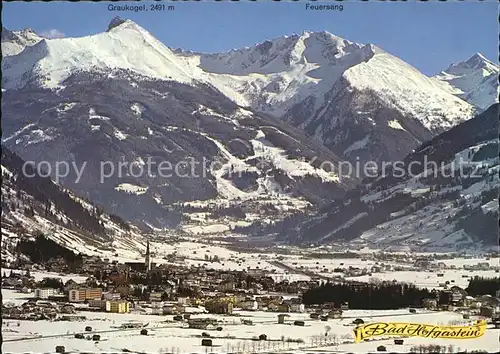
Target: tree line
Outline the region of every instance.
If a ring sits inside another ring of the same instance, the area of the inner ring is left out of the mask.
[[[337,284],[327,283],[307,290],[303,295],[303,303],[307,305],[330,303],[340,304],[344,302],[348,302],[350,308],[357,309],[376,309],[380,310],[404,308],[413,306],[418,307],[422,306],[424,299],[436,299],[440,303],[447,303],[450,297],[444,296],[448,290],[430,290],[426,288],[419,288],[412,284],[402,283],[362,284]],[[469,280],[469,284],[465,291],[471,296],[488,295],[495,296],[497,291],[500,290],[500,278],[475,277]]]
[[[412,284],[407,284],[393,283],[376,285],[374,284],[337,284],[327,283],[308,290],[303,294],[303,303],[307,305],[322,304],[329,302],[340,304],[344,302],[348,302],[350,308],[357,309],[376,309],[380,310],[404,308],[411,306],[421,306],[422,302],[425,298],[436,298],[436,292],[418,288]]]

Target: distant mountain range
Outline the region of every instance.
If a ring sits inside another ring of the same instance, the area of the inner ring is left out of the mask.
[[[344,197],[323,208],[316,214],[295,216],[275,225],[251,229],[254,234],[271,234],[288,242],[306,244],[348,242],[357,247],[370,247],[389,250],[417,250],[438,251],[471,250],[478,248],[498,246],[498,191],[500,186],[498,148],[498,127],[499,105],[495,104],[483,113],[431,139],[406,157],[400,166],[389,166],[384,173],[380,172],[376,177],[367,178]]]
[[[478,53],[466,61],[450,65],[450,67],[438,75],[434,76],[433,78],[443,83],[446,90],[455,95],[484,110],[494,103],[498,101],[499,92],[498,87],[499,66],[488,60],[482,55]]]
[[[456,64],[431,79],[400,59],[373,45],[354,43],[326,32],[308,32],[273,39],[251,47],[218,54],[203,54],[167,47],[134,22],[115,17],[105,32],[81,38],[44,39],[30,30],[16,31],[2,30],[2,113],[2,143],[25,160],[88,164],[78,184],[73,173],[60,181],[62,185],[114,214],[147,229],[172,228],[191,233],[220,232],[251,225],[257,220],[269,223],[340,200],[359,183],[363,176],[339,177],[338,166],[341,162],[392,161],[402,159],[423,143],[471,118],[498,100],[494,93],[499,67],[478,54],[463,63]],[[149,161],[179,164],[190,159],[207,162],[210,166],[203,176],[156,178],[128,173],[110,176],[100,183],[100,163],[121,161],[143,166]]]
[[[12,56],[20,53],[27,47],[29,47],[37,43],[43,39],[31,29],[28,28],[20,31],[10,31],[2,26],[1,41],[1,45],[2,57]]]

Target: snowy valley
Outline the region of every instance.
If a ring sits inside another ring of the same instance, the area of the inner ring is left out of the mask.
[[[366,224],[364,220],[371,211],[349,206],[352,193],[375,184],[358,184],[367,176],[342,174],[338,166],[345,162],[390,161],[412,159],[411,152],[462,124],[497,101],[494,90],[499,67],[479,54],[464,62],[452,65],[439,75],[428,77],[400,59],[373,45],[355,43],[326,32],[306,32],[267,40],[257,45],[222,53],[208,54],[170,48],[133,21],[115,17],[104,32],[84,37],[49,39],[38,36],[32,30],[2,31],[2,111],[8,118],[2,120],[2,144],[26,161],[47,161],[52,165],[62,161],[85,167],[85,173],[75,182],[77,175],[73,172],[56,182],[62,187],[137,226],[145,233],[176,233],[180,235],[228,239],[252,236],[255,242],[326,243],[352,240],[388,247],[402,243],[411,248],[470,246],[479,238],[491,246],[491,235],[475,236],[444,221],[457,213],[459,209],[428,203],[423,210],[410,203],[437,192],[417,178],[395,185],[377,187],[379,197],[370,194],[362,197],[373,201],[387,199],[398,190],[409,196],[407,202],[382,207],[383,215]],[[187,179],[176,175],[160,178],[142,174],[136,177],[129,169],[119,176],[113,175],[100,181],[101,168],[107,161],[124,162],[139,169],[165,161],[185,169],[185,161],[203,161]],[[498,165],[489,155],[482,170],[486,188],[474,183],[474,194],[489,193],[499,186],[493,175]],[[325,223],[324,211],[343,204],[348,216]],[[492,137],[482,141],[476,141],[462,148],[476,151],[497,143]],[[463,196],[454,187],[450,188],[449,204],[462,203]],[[496,212],[486,196],[486,212]],[[363,231],[349,232],[360,223],[365,224]],[[421,229],[412,219],[431,226]],[[436,214],[432,208],[449,211]],[[453,144],[457,138],[450,136],[448,140]],[[462,190],[473,193],[471,187]]]
[[[499,177],[498,84],[499,66],[488,46],[499,39],[487,34],[495,7],[487,2],[434,6],[432,13],[422,4],[337,3],[332,5],[298,2],[157,2],[2,3],[2,49],[1,230],[2,353],[81,353],[185,354],[447,353],[496,352],[500,338]]]

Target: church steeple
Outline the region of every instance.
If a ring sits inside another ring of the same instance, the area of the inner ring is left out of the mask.
[[[148,239],[147,242],[146,252],[145,259],[145,267],[146,271],[150,271],[151,269],[150,249],[149,241]]]

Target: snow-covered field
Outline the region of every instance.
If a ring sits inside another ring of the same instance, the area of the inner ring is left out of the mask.
[[[288,258],[287,256],[283,263],[297,270],[308,271],[318,275],[330,277],[338,277],[344,273],[334,272],[336,268],[347,270],[350,268],[357,268],[369,274],[354,276],[347,276],[346,279],[364,282],[391,281],[396,280],[400,282],[405,282],[414,283],[416,286],[430,288],[439,288],[440,284],[448,282],[448,286],[457,286],[466,288],[470,279],[476,276],[487,277],[497,277],[500,275],[497,270],[500,268],[499,258],[478,258],[472,259],[460,258],[438,261],[444,263],[447,268],[454,266],[456,269],[440,269],[436,268],[431,271],[426,271],[421,269],[417,269],[412,266],[413,262],[377,261],[368,258],[330,259],[316,259]],[[491,269],[487,270],[473,270],[463,268],[476,265],[479,263],[488,263]],[[372,272],[373,267],[382,266],[390,266],[392,269],[380,272]]]
[[[68,274],[51,272],[37,271],[30,271],[30,275],[35,278],[35,281],[40,281],[46,278],[60,278],[64,283],[71,279],[77,282],[83,282],[88,278],[85,276],[74,274]],[[2,274],[9,276],[11,271],[15,274],[25,274],[25,271],[19,270],[14,270],[3,268],[1,268]]]
[[[3,289],[1,290],[2,294],[2,304],[7,305],[7,304],[11,304],[17,306],[21,305],[25,302],[29,300],[34,298],[34,294],[32,293],[22,293],[15,290],[7,289]]]
[[[291,254],[281,254],[279,250],[268,253],[264,250],[255,249],[247,252],[239,252],[230,249],[228,244],[220,241],[202,241],[194,239],[178,242],[174,242],[168,238],[157,238],[151,241],[152,262],[158,264],[165,263],[188,267],[194,266],[220,270],[247,271],[263,271],[273,277],[277,281],[286,280],[290,281],[309,280],[311,275],[316,275],[324,277],[338,277],[344,274],[333,270],[339,268],[348,272],[347,279],[368,282],[381,280],[390,281],[395,280],[413,283],[420,287],[437,288],[443,283],[448,282],[448,286],[454,285],[466,288],[470,278],[477,276],[490,277],[498,277],[500,268],[500,258],[488,258],[478,256],[474,258],[458,258],[435,261],[448,269],[441,269],[436,266],[431,272],[413,267],[416,254],[411,260],[402,257],[399,261],[393,260],[379,260],[372,254],[359,253],[358,258],[347,258],[317,259],[308,256],[310,250],[295,251]],[[132,250],[117,257],[112,251],[102,250],[99,255],[112,261],[125,262],[140,262],[144,260],[145,246],[143,250]],[[47,277],[59,277],[65,282],[72,278],[78,282],[84,281],[86,277],[43,272],[31,272],[37,281]],[[481,263],[489,263],[490,270],[471,270],[463,268],[473,266]],[[289,268],[280,267],[275,261],[279,261]],[[8,275],[11,270],[1,269]],[[209,258],[217,258],[217,261],[210,261]],[[175,254],[175,259],[169,258]],[[374,269],[381,268],[381,272]]]
[[[371,341],[357,344],[352,343],[352,319],[361,318],[367,322],[381,321],[448,324],[464,322],[460,314],[449,312],[426,312],[422,310],[412,315],[407,309],[391,311],[370,311],[352,310],[344,311],[344,319],[325,322],[309,319],[307,314],[291,313],[286,325],[277,325],[277,313],[235,311],[235,316],[209,315],[198,314],[193,317],[213,317],[219,320],[222,331],[207,330],[213,338],[214,347],[210,348],[210,352],[222,353],[235,352],[270,352],[283,351],[291,353],[315,352],[314,350],[359,352],[374,351],[378,345],[385,345],[388,351],[408,352],[412,346],[426,344],[453,345],[456,351],[460,348],[464,350],[481,349],[494,351],[498,342],[499,330],[489,329],[482,338],[461,341],[415,338],[406,338],[404,346],[395,346],[392,339]],[[186,324],[171,322],[173,316],[154,316],[140,312],[128,314],[113,314],[81,311],[77,314],[88,317],[84,322],[64,322],[3,320],[2,332],[4,353],[53,352],[56,345],[64,345],[67,351],[78,352],[120,352],[124,349],[135,351],[153,353],[204,353],[206,348],[201,346],[201,330],[188,329]],[[371,268],[376,262],[365,255],[366,261],[360,258],[340,259],[308,259],[298,255],[246,253],[229,250],[222,244],[206,244],[199,242],[186,242],[170,243],[152,242],[152,248],[159,263],[166,262],[162,257],[174,253],[187,259],[177,263],[187,265],[204,265],[209,268],[224,269],[263,269],[277,280],[287,279],[291,280],[308,279],[306,275],[294,274],[293,270],[283,270],[270,262],[280,259],[282,263],[298,270],[307,270],[313,273],[331,276],[335,274],[330,272],[336,267]],[[409,281],[419,286],[434,288],[447,281],[452,285],[467,287],[468,279],[462,275],[499,276],[494,270],[465,271],[462,267],[487,262],[493,267],[498,267],[498,258],[487,260],[480,257],[473,259],[460,258],[441,261],[448,266],[454,265],[458,269],[441,269],[434,272],[412,271],[390,271],[352,278],[359,281],[388,280]],[[23,294],[10,290],[2,290],[3,302],[19,305],[34,295]],[[65,281],[71,278],[82,282],[86,278],[78,275],[62,275],[55,273],[32,271],[32,275],[38,280],[48,277],[58,277]],[[91,326],[103,339],[98,342],[74,338],[74,333],[84,333],[85,326]],[[138,321],[147,326],[148,336],[140,335],[140,329],[127,329],[115,328],[129,321]],[[255,341],[251,339],[262,334],[266,334],[268,338],[275,341]],[[205,255],[219,257],[220,262],[204,261]],[[305,320],[305,327],[298,327],[293,325],[294,320]],[[326,326],[330,326],[329,343],[324,342]],[[241,318],[253,320],[254,326],[241,324]],[[304,343],[286,342],[287,338],[302,339]],[[383,262],[397,267],[398,262]],[[11,270],[2,269],[7,275]]]
[[[135,314],[116,314],[84,312],[79,313],[88,317],[85,322],[53,322],[43,321],[37,322],[4,320],[2,325],[3,353],[38,352],[53,352],[56,345],[64,345],[67,351],[76,352],[116,352],[124,349],[150,353],[204,353],[207,349],[201,346],[201,332],[208,332],[212,336],[213,346],[209,351],[218,353],[239,352],[270,352],[280,350],[297,353],[303,349],[316,347],[327,350],[360,352],[375,351],[377,346],[382,344],[387,346],[388,350],[408,351],[412,345],[427,344],[453,345],[457,349],[480,349],[495,351],[500,330],[488,329],[482,338],[458,341],[433,339],[407,338],[403,347],[395,347],[391,339],[353,344],[353,319],[361,318],[367,322],[406,322],[430,324],[466,324],[459,314],[448,312],[410,314],[407,309],[389,311],[369,311],[349,310],[344,312],[345,318],[325,322],[309,319],[307,314],[291,314],[285,324],[277,324],[276,314],[261,312],[235,312],[236,316],[209,316],[219,321],[222,331],[188,329],[186,324],[173,323],[165,320],[172,320],[172,316],[159,316]],[[99,342],[73,338],[75,333],[84,333],[85,326],[91,326],[94,331],[87,334],[99,333],[102,338]],[[137,321],[145,325],[148,330],[148,336],[140,335],[140,329],[119,329],[120,324]],[[321,348],[319,337],[325,337],[326,325],[331,328],[329,332],[331,343],[330,347]],[[251,339],[262,334],[266,334],[269,341],[254,341]],[[294,320],[305,320],[305,327],[298,327],[293,325]],[[241,318],[253,320],[253,326],[241,324]],[[303,339],[303,344],[286,342],[287,339]],[[198,315],[204,317],[209,315]]]
[[[209,269],[242,271],[257,270],[265,271],[277,281],[286,279],[290,281],[307,280],[310,278],[300,274],[295,274],[291,273],[271,264],[270,261],[276,260],[280,255],[276,253],[248,253],[238,252],[230,250],[222,245],[212,244],[208,245],[200,242],[182,242],[174,244],[160,243],[155,242],[152,247],[154,255],[154,262],[165,263],[164,257],[170,254],[175,254],[179,257],[186,257],[183,261],[176,262],[180,265],[191,266],[203,266]],[[215,257],[216,255],[220,262],[211,262],[205,259],[205,257]]]
[[[349,277],[348,279],[364,282],[373,282],[379,280],[391,281],[396,280],[399,282],[407,282],[412,283],[419,287],[431,288],[440,288],[440,284],[448,282],[448,286],[458,286],[462,288],[467,288],[470,279],[475,276],[488,277],[498,277],[500,274],[490,270],[488,271],[478,270],[474,271],[456,270],[448,270],[444,271],[429,272],[419,271],[404,271],[381,273],[373,273],[371,276],[367,275],[356,277]],[[444,274],[441,278],[438,274]]]

